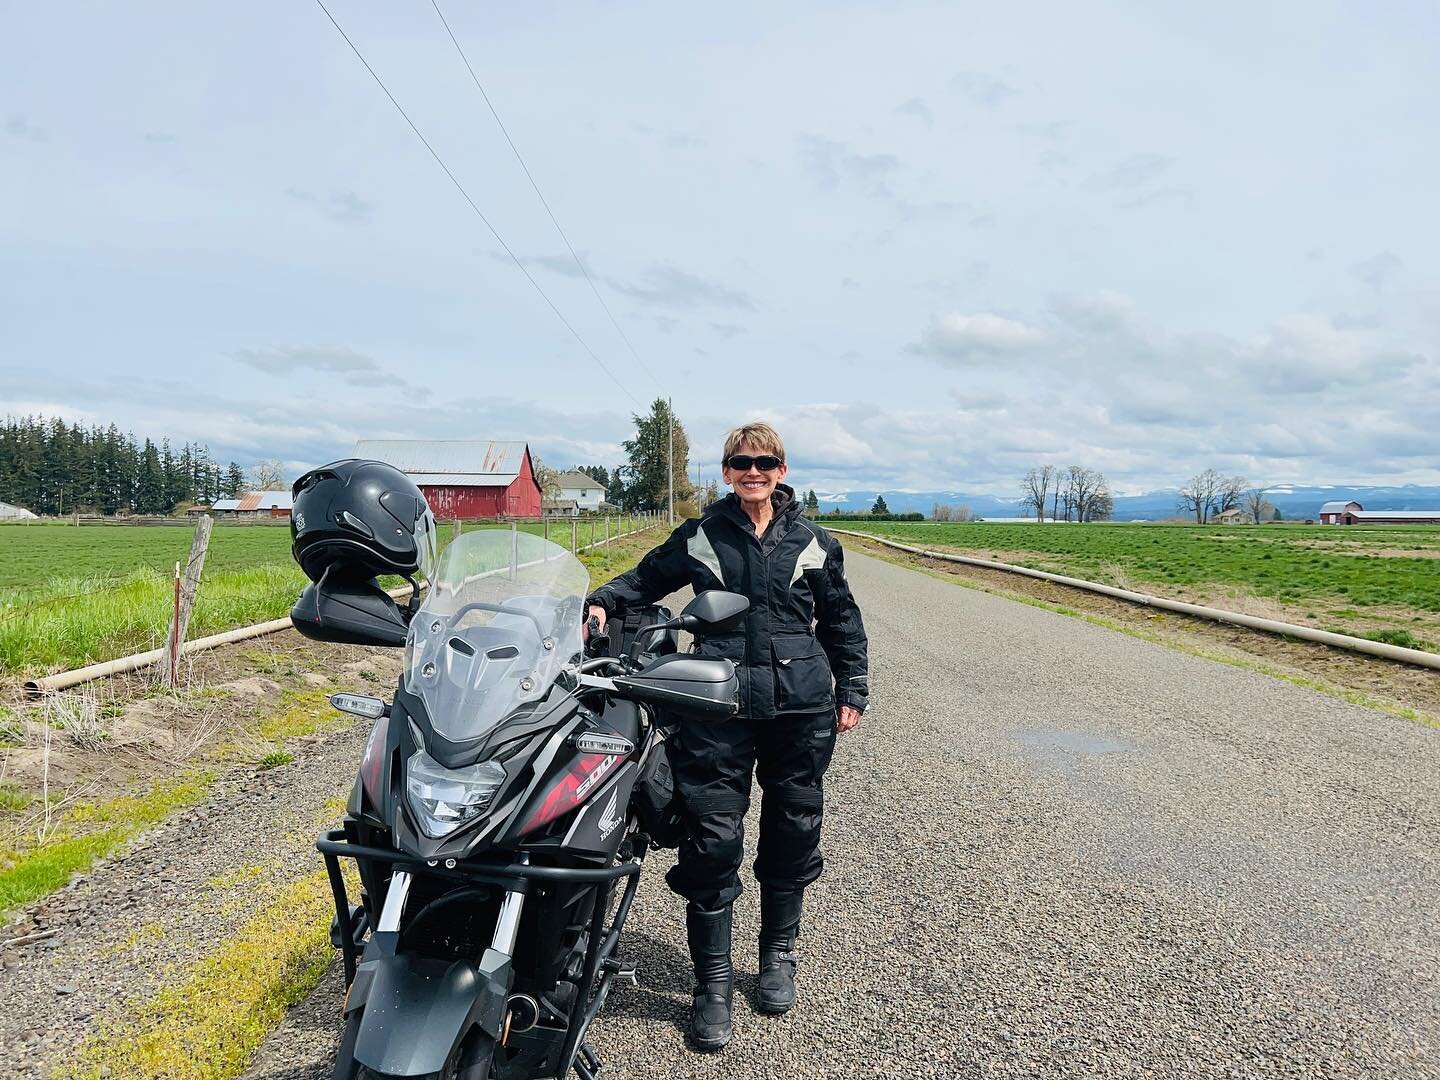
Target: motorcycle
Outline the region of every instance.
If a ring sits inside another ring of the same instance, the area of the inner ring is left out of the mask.
[[[600,634],[583,644],[588,572],[566,548],[511,529],[464,533],[448,547],[421,601],[418,588],[402,610],[376,582],[323,578],[305,590],[291,615],[295,626],[312,639],[405,647],[403,673],[392,702],[360,694],[334,694],[336,708],[374,721],[342,826],[318,838],[337,908],[330,935],[342,958],[346,985],[343,1034],[333,1074],[337,1080],[425,1077],[446,1080],[594,1077],[601,1066],[585,1035],[616,981],[635,974],[616,952],[648,849],[675,827],[665,755],[665,721],[677,715],[725,717],[737,711],[738,676],[732,663],[677,652],[678,630],[718,633],[738,626],[750,604],[743,596],[717,591],[701,593],[675,618],[659,607],[648,625],[629,623],[611,648]],[[340,859],[356,861],[360,902],[352,903]]]

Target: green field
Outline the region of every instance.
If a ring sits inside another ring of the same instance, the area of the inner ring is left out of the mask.
[[[42,524],[0,526],[0,672],[27,674],[106,660],[162,645],[172,609],[174,563],[187,558],[193,531],[177,526],[76,526]],[[290,534],[285,526],[218,526],[214,529],[188,637],[192,638],[281,617],[288,611],[306,580],[290,558]],[[580,519],[577,530],[579,546],[604,540],[604,519]],[[551,523],[551,540],[569,547],[570,524]],[[544,532],[543,524],[527,523],[519,527],[536,535]],[[441,526],[441,542],[449,540],[453,527]],[[622,522],[626,531],[640,524],[633,517]],[[622,519],[610,519],[613,532],[621,531]]]
[[[1227,593],[1268,598],[1300,622],[1413,647],[1440,649],[1440,528],[1396,526],[1205,526],[1108,523],[1068,524],[837,522],[837,527],[880,535],[920,547],[942,548],[1109,584],[1127,585],[1180,599],[1222,600]]]

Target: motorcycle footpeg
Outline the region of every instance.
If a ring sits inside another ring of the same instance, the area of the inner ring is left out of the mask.
[[[633,965],[614,958],[604,960],[603,970],[613,973],[614,979],[618,981],[622,980],[628,982],[634,989],[639,987],[637,968]]]

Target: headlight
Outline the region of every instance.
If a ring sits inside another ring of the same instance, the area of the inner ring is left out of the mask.
[[[456,769],[446,769],[421,749],[409,759],[406,778],[410,804],[427,836],[436,839],[446,836],[461,826],[478,818],[488,807],[505,778],[505,770],[498,762],[490,761]]]

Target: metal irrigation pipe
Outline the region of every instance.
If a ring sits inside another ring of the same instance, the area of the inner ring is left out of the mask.
[[[1440,670],[1440,654],[1408,648],[1294,624],[1177,601],[1020,566],[914,547],[869,534],[833,528],[828,531],[865,539],[882,545],[929,558],[1007,572],[1061,584],[1138,604],[1322,644],[1336,648],[1365,653],[1402,663]]]
[[[22,685],[26,696],[38,696],[66,689],[97,679],[132,671],[154,664],[163,658],[165,650],[160,648],[27,681]],[[281,631],[293,627],[289,616],[232,630],[183,643],[176,652],[177,656],[208,650],[220,646]],[[408,595],[412,590],[407,586],[390,590],[390,595],[397,598]],[[628,536],[654,526],[653,523],[624,534]],[[603,544],[582,545],[580,550]]]

